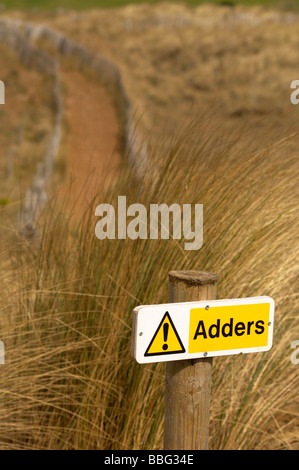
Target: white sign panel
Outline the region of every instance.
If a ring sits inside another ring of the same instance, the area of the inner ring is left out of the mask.
[[[195,358],[267,351],[272,347],[274,312],[274,300],[267,296],[250,298],[162,304],[135,307],[133,313],[132,348],[132,356],[139,363],[147,363],[189,359]]]

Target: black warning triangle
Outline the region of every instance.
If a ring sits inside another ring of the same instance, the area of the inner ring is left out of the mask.
[[[143,356],[152,356],[169,354],[184,353],[185,349],[177,331],[171,318],[169,312],[166,312],[161,321]]]

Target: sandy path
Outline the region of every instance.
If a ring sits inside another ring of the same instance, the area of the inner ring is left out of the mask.
[[[101,193],[104,188],[111,183],[116,176],[121,159],[119,148],[119,126],[115,108],[107,91],[93,80],[76,71],[70,71],[61,67],[60,76],[62,86],[66,85],[66,93],[64,93],[64,112],[67,125],[66,147],[66,179],[59,193],[60,197],[66,198],[66,207],[76,215],[80,215],[85,210],[96,195]],[[104,202],[97,197],[94,205]]]

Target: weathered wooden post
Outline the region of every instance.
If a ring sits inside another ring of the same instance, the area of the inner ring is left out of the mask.
[[[168,362],[166,368],[165,411],[164,434],[164,450],[202,450],[208,448],[208,436],[212,366],[212,357]],[[169,275],[169,302],[181,302],[211,300],[216,299],[216,289],[218,278],[216,274],[199,271],[171,271]]]

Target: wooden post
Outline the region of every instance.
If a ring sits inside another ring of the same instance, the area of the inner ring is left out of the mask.
[[[190,360],[172,361],[166,364],[165,416],[164,427],[164,450],[203,450],[208,448],[208,435],[210,404],[211,378],[212,368],[212,358],[208,357]],[[215,300],[218,276],[212,273],[197,271],[171,271],[169,275],[169,302],[180,302],[210,300]]]

